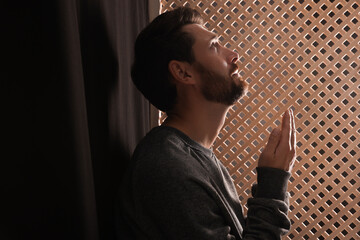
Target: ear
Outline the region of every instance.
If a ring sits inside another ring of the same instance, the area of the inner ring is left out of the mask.
[[[168,65],[169,71],[172,76],[174,80],[180,82],[184,84],[194,84],[195,82],[192,76],[190,64],[186,62],[174,60],[171,60]]]

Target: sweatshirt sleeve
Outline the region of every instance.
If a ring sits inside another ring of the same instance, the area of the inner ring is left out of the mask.
[[[252,189],[252,193],[253,197],[248,200],[248,212],[243,237],[244,240],[256,240],[254,239],[263,240],[280,240],[282,235],[284,235],[289,231],[291,223],[287,215],[289,207],[289,197],[287,191],[287,185],[290,177],[290,173],[279,169],[263,167],[257,167],[258,179],[258,184],[254,185]]]

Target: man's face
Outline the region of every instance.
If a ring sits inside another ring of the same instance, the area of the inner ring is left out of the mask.
[[[194,67],[199,75],[200,81],[200,88],[203,95],[207,100],[223,104],[229,106],[235,103],[244,93],[247,87],[246,83],[242,80],[238,72],[238,66],[235,64],[238,59],[238,54],[225,47],[221,46],[218,41],[217,35],[207,30],[200,25],[196,24],[191,24],[184,27],[184,30],[189,32],[195,38],[195,42],[193,46],[193,50],[195,57]]]

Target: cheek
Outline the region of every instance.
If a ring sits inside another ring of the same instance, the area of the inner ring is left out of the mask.
[[[220,76],[224,76],[224,77],[228,75],[228,71],[229,72],[227,68],[227,64],[223,61],[219,61],[214,64],[214,65],[211,69]]]
[[[208,63],[208,69],[217,72],[222,73],[227,69],[227,65],[226,61],[222,59],[217,57],[214,57],[210,60],[209,58]]]

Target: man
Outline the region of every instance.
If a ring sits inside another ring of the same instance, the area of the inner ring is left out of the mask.
[[[238,54],[220,45],[216,35],[204,28],[201,16],[193,9],[182,7],[159,16],[139,34],[135,44],[135,60],[132,71],[132,78],[137,87],[151,103],[168,114],[163,125],[151,130],[139,144],[135,150],[130,168],[124,180],[121,204],[124,220],[131,229],[131,239],[197,239],[201,240],[234,239],[278,239],[289,230],[287,184],[295,157],[295,125],[292,110],[285,111],[281,129],[275,128],[272,132],[268,143],[260,157],[257,168],[258,182],[252,189],[253,197],[248,200],[248,217],[243,217],[243,210],[233,183],[226,169],[215,156],[211,148],[214,141],[223,125],[227,109],[242,96],[246,89],[246,84],[239,75],[237,66]]]

